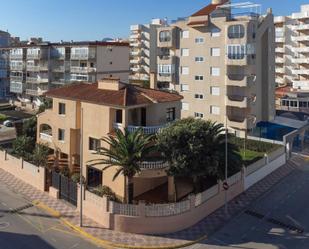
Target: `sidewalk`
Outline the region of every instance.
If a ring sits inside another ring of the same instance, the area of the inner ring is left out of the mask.
[[[110,242],[111,246],[131,248],[129,247],[141,248],[149,247],[156,248],[177,248],[188,243],[194,243],[201,239],[205,239],[205,236],[211,234],[227,222],[224,218],[224,208],[220,208],[212,214],[197,224],[190,228],[179,232],[160,236],[140,235],[124,233],[105,229],[92,220],[84,217],[84,231],[97,239]],[[24,196],[31,201],[39,201],[51,208],[61,213],[62,218],[72,224],[78,226],[79,222],[79,215],[75,207],[61,200],[57,200],[16,178],[12,175],[0,169],[0,180],[13,190]],[[289,162],[250,188],[247,192],[240,195],[230,202],[228,206],[228,211],[231,218],[240,212],[249,204],[271,188],[279,181],[289,174],[304,162],[300,156],[295,156]]]

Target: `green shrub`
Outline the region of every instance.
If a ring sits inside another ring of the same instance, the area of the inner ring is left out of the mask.
[[[80,183],[80,173],[75,173],[71,176],[71,180],[76,183]],[[85,183],[85,179],[83,175],[82,179],[83,185]]]
[[[265,153],[269,153],[281,147],[281,145],[263,142],[262,141],[258,141],[246,139],[246,141],[245,142],[243,138],[234,137],[232,138],[231,139],[232,143],[234,143],[239,149],[243,149],[244,147],[244,141],[245,143],[246,149],[248,150]]]
[[[8,117],[4,114],[0,114],[0,121],[1,123],[5,121]]]
[[[101,185],[96,187],[91,191],[95,194],[101,197],[105,196],[106,197],[110,200],[115,201],[117,200],[116,194],[107,186],[103,186]]]

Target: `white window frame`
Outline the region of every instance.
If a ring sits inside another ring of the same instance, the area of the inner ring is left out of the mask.
[[[189,85],[187,84],[180,84],[180,90],[181,92],[185,92],[189,91]]]
[[[189,75],[190,73],[189,67],[183,66],[181,68],[181,75]]]
[[[210,113],[214,115],[220,115],[221,110],[219,106],[211,105],[210,108]]]
[[[181,51],[181,56],[184,57],[188,57],[190,53],[190,50],[187,48],[182,48]]]
[[[189,30],[182,30],[181,33],[181,38],[184,39],[188,39],[190,37],[190,33]]]
[[[210,91],[211,95],[216,96],[220,96],[220,87],[215,86],[211,86],[210,89]]]
[[[189,103],[185,102],[182,102],[182,110],[187,111],[189,110]]]
[[[218,67],[212,67],[211,66],[210,71],[211,76],[215,76],[216,77],[220,76],[220,68]]]
[[[211,48],[211,56],[214,57],[219,57],[221,54],[221,49],[217,47],[213,47],[215,48]]]

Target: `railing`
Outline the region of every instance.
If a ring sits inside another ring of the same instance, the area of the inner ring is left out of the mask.
[[[23,65],[13,65],[15,66],[11,65],[10,64],[10,69],[13,70],[18,71],[22,71],[24,67]]]
[[[146,127],[134,126],[128,126],[127,128],[129,132],[135,132],[139,129],[143,129],[141,130],[146,134],[154,134],[158,133],[161,129],[165,127],[165,125],[160,125],[158,126],[150,126]]]
[[[10,80],[13,81],[22,82],[23,80],[23,76],[14,76],[10,75]]]
[[[142,170],[154,170],[163,169],[169,167],[169,166],[168,162],[162,161],[154,161],[152,162],[146,161],[140,163],[140,166]]]
[[[48,142],[52,142],[52,138],[51,131],[44,131],[46,132],[41,132],[40,135],[40,139],[41,139]]]
[[[195,205],[196,207],[202,204],[213,197],[219,193],[219,186],[218,184],[214,186],[201,193],[198,193],[196,196],[195,201]]]
[[[46,78],[29,77],[27,77],[26,80],[27,83],[47,83],[48,81],[48,79]]]
[[[241,180],[241,172],[238,172],[238,173],[232,176],[227,179],[227,184],[228,182],[229,186],[231,186],[235,184]]]
[[[83,60],[94,59],[95,57],[95,53],[90,53],[80,54],[76,54],[72,53],[71,55],[71,59],[76,60]]]
[[[32,66],[28,65],[26,67],[27,71],[40,71],[40,66],[34,66],[30,65]]]
[[[41,58],[41,54],[27,54],[27,59],[40,59]]]
[[[23,58],[23,54],[10,54],[10,59],[22,59]]]
[[[96,72],[96,68],[88,67],[79,67],[71,66],[71,73],[87,73]]]
[[[138,216],[138,206],[133,204],[124,204],[111,201],[110,202],[110,212],[114,214],[124,215],[129,216]]]
[[[181,202],[168,204],[161,204],[149,205],[145,206],[145,213],[147,217],[161,217],[177,215],[188,211],[190,210],[190,200],[186,200]]]

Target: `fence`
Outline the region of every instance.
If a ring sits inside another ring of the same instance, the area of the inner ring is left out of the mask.
[[[213,197],[219,193],[219,184],[218,184],[214,186],[201,193],[198,193],[196,196],[195,201],[195,205],[196,207],[202,204]]]
[[[145,215],[148,217],[160,217],[171,216],[181,214],[190,210],[190,200],[183,200],[185,201],[175,203],[167,204],[161,204],[149,205],[145,206]]]
[[[247,136],[247,139],[258,141],[263,142],[275,144],[281,145],[285,145],[285,143],[281,141],[268,139],[264,138],[251,136]]]

